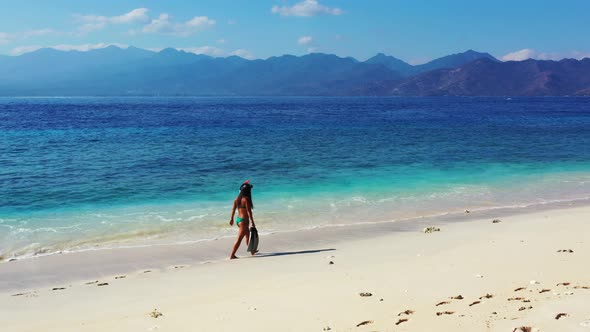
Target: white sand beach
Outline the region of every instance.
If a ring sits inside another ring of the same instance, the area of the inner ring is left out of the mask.
[[[281,331],[513,331],[521,326],[540,331],[590,331],[590,207],[573,207],[497,217],[501,222],[492,223],[493,216],[486,215],[474,221],[439,223],[440,232],[425,234],[419,230],[424,226],[388,230],[369,236],[352,228],[326,230],[326,234],[337,234],[292,250],[299,245],[291,243],[288,250],[271,239],[289,234],[261,237],[261,257],[247,258],[241,248],[243,259],[233,260],[195,260],[184,247],[182,255],[174,248],[123,249],[59,255],[0,264],[0,282],[4,283],[0,295],[1,331]],[[230,241],[226,243],[208,244],[212,256],[228,254]]]

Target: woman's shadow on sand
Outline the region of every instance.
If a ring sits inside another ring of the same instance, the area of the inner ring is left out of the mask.
[[[321,252],[334,251],[337,249],[330,248],[328,249],[307,250],[297,251],[278,252],[264,253],[259,253],[254,257],[266,257],[285,256],[289,255],[308,254],[319,253]]]

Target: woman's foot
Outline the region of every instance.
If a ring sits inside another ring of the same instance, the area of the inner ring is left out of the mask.
[[[251,253],[252,257],[253,256],[260,251],[257,250],[252,252]]]
[[[233,255],[229,258],[232,259],[238,259],[238,257],[234,255]]]

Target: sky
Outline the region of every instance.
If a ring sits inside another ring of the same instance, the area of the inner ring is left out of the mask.
[[[63,50],[87,50],[113,45],[122,47],[133,46],[157,51],[164,48],[171,47],[195,53],[216,56],[238,55],[247,58],[266,58],[285,54],[302,55],[313,52],[330,53],[364,60],[380,52],[391,55],[413,64],[423,63],[438,57],[471,49],[488,53],[505,60],[580,58],[590,57],[590,0],[502,0],[490,1],[458,0],[194,0],[149,0],[145,1],[127,0],[22,0],[18,1],[0,0],[0,54],[19,55],[45,46]]]

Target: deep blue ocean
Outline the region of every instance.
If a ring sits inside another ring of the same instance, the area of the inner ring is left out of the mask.
[[[233,235],[236,231],[228,226],[231,204],[243,180],[250,179],[254,185],[254,215],[260,228],[269,232],[330,225],[402,219],[455,211],[535,204],[590,197],[590,98],[252,98],[0,98],[0,256],[8,257],[117,246],[193,241]]]

